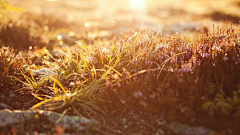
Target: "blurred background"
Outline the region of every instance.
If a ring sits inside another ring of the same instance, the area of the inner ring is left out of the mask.
[[[123,22],[130,24],[132,21],[136,25],[135,21],[150,23],[161,25],[180,23],[190,23],[195,22],[198,24],[207,25],[217,22],[221,21],[226,22],[226,20],[232,23],[238,23],[240,16],[240,0],[120,0],[122,1],[116,0],[11,0],[10,2],[15,6],[24,8],[33,13],[38,14],[53,14],[54,16],[62,18],[65,21],[71,21],[69,22],[78,21],[99,21],[99,23],[104,22]]]
[[[27,39],[32,40],[25,44],[27,49],[29,45],[44,46],[47,44],[50,46],[56,43],[54,39],[65,40],[58,45],[74,45],[76,40],[81,40],[87,44],[93,43],[92,39],[111,40],[114,36],[130,29],[137,31],[142,28],[149,29],[155,32],[161,31],[162,35],[173,33],[183,34],[189,37],[193,37],[200,33],[207,34],[208,32],[213,30],[213,23],[216,29],[218,27],[224,27],[227,23],[235,27],[238,27],[240,16],[240,0],[10,0],[9,4],[15,7],[24,9],[20,16],[21,17],[15,17],[16,23],[8,22],[5,24],[9,26],[16,25],[16,29],[20,28],[26,30]],[[7,46],[13,39],[6,41],[6,37],[1,38]],[[19,39],[17,39],[15,44],[19,43]],[[21,30],[17,30],[23,35]]]

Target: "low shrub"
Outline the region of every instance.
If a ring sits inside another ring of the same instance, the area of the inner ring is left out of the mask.
[[[4,88],[11,87],[12,84],[16,83],[16,81],[17,80],[13,79],[13,75],[14,76],[18,77],[21,73],[21,71],[24,71],[24,64],[26,64],[26,62],[22,56],[20,55],[16,55],[16,50],[12,49],[14,48],[2,46],[0,49],[0,83],[0,87]]]

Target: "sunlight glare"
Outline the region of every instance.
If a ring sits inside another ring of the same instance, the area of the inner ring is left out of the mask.
[[[146,2],[145,0],[130,0],[130,6],[131,10],[133,10],[136,14],[136,15],[139,20],[141,15],[142,16],[146,14],[147,13],[147,9]]]
[[[61,34],[60,36],[59,34],[57,37],[58,40],[61,40],[62,38]]]
[[[47,1],[59,1],[57,0],[44,0]]]

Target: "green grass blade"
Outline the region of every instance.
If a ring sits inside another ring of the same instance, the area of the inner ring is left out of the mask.
[[[80,52],[79,53],[84,63],[88,70],[89,71],[91,70],[89,69],[86,61]]]
[[[34,109],[48,102],[52,101],[52,99],[45,99],[45,100],[36,104],[29,109]]]
[[[36,85],[35,84],[29,77],[23,74],[24,77],[30,86],[31,85],[34,89]]]
[[[52,77],[50,78],[59,85],[65,94],[67,94],[66,90],[65,89],[62,85],[56,78]]]
[[[134,46],[134,58],[136,54],[136,51],[135,53],[136,50],[136,46],[134,45],[135,43],[138,39],[140,35],[141,31],[141,29],[138,33],[138,34],[134,41],[132,45]]]
[[[114,37],[112,43],[112,47],[111,54],[109,60],[109,64],[108,65],[110,66],[112,58],[113,51],[114,39]]]
[[[31,93],[33,96],[40,100],[45,100],[37,95],[37,94]]]
[[[83,105],[87,105],[86,104],[93,107],[95,110],[98,110],[104,114],[106,113],[101,109],[101,108],[96,105],[91,103],[92,102],[81,100],[77,100],[79,101],[85,104]]]
[[[46,48],[45,46],[43,49],[47,54],[47,55],[53,59],[53,60],[57,62],[57,61],[49,52]]]
[[[31,71],[30,72],[30,73],[32,80],[31,82],[35,85],[33,86],[37,86],[37,84],[35,80]],[[29,68],[29,70],[30,70],[30,69]]]
[[[56,82],[54,80],[53,87],[55,95],[58,95],[58,91],[56,89]]]

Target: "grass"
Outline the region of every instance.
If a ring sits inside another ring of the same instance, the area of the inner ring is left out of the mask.
[[[203,126],[214,130],[214,134],[236,134],[239,132],[240,102],[240,81],[239,77],[240,73],[240,45],[239,41],[240,35],[239,28],[227,25],[223,28],[215,28],[207,34],[200,34],[196,37],[192,39],[176,34],[170,34],[165,36],[148,30],[141,30],[137,32],[130,30],[123,33],[117,36],[111,41],[111,45],[105,45],[104,41],[96,41],[94,46],[89,46],[83,42],[79,42],[73,46],[72,52],[68,52],[61,48],[53,46],[53,50],[60,50],[60,56],[54,56],[50,53],[51,49],[43,48],[39,47],[33,55],[33,50],[28,52],[18,53],[13,49],[9,47],[2,47],[0,52],[1,64],[0,71],[1,89],[5,89],[18,82],[19,86],[12,88],[15,92],[19,91],[30,92],[33,98],[37,98],[37,103],[30,108],[33,109],[37,108],[59,112],[70,115],[79,115],[80,117],[96,119],[103,124],[92,132],[102,134],[131,134],[135,133],[150,134],[158,133],[175,134],[168,130],[165,122],[159,125],[150,121],[155,121],[159,115],[163,115],[167,122],[179,122],[194,126]],[[34,75],[30,70],[36,70],[46,68],[53,70],[57,74],[41,75]],[[10,42],[6,42],[2,36],[0,40],[3,45]],[[36,65],[35,60],[41,60],[42,64]],[[3,28],[9,24],[9,22],[1,26]],[[17,30],[21,26],[16,25]],[[18,41],[18,37],[14,40]]]

